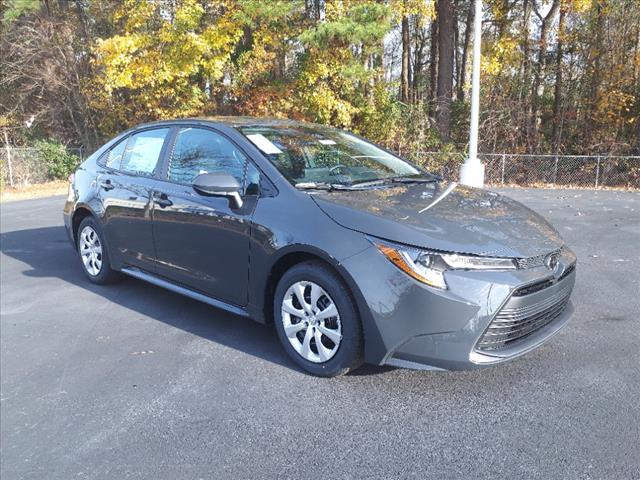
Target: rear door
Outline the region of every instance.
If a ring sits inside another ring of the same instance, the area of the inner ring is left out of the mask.
[[[243,152],[227,138],[217,131],[202,127],[181,126],[177,132],[167,162],[162,181],[154,192],[154,235],[158,264],[158,272],[162,275],[214,298],[239,306],[247,305],[249,247],[251,218],[258,198],[259,180],[258,170]],[[243,207],[237,208],[228,198],[199,195],[192,187],[193,180],[201,173],[226,173],[235,176],[243,187]]]
[[[103,226],[107,239],[109,250],[116,264],[135,266],[151,272],[155,271],[155,249],[153,237],[151,193],[156,185],[161,164],[160,160],[170,128],[165,127],[148,129],[134,133],[111,149],[104,162],[104,169],[97,177],[97,186],[104,208]]]

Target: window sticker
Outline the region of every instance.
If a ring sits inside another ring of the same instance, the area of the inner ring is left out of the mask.
[[[279,154],[283,153],[278,147],[271,142],[271,141],[261,134],[251,134],[246,137],[263,152],[267,154]]]

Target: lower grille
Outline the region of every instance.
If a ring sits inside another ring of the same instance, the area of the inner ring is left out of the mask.
[[[567,305],[572,290],[572,286],[568,286],[539,303],[518,308],[510,308],[506,307],[499,311],[477,344],[475,350],[486,351],[498,350],[509,347],[548,324],[558,317]]]
[[[574,264],[573,264],[568,267],[567,267],[558,280],[559,281],[563,280],[565,278],[575,270],[575,261]]]
[[[553,279],[548,279],[538,282],[522,287],[517,290],[512,295],[516,297],[524,296],[532,294],[549,287],[554,284],[555,280]]]

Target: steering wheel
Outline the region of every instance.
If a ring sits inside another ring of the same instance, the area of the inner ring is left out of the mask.
[[[328,169],[330,170],[328,170],[329,175],[339,175],[340,173],[336,171],[339,169],[344,169],[348,168],[346,166],[341,164],[338,164]]]

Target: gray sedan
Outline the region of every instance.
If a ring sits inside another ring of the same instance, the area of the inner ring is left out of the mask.
[[[564,326],[572,312],[570,297],[575,280],[576,258],[552,226],[528,208],[499,194],[449,183],[354,134],[331,128],[292,121],[249,118],[215,118],[167,121],[135,127],[115,137],[86,160],[72,176],[64,214],[66,230],[88,279],[99,284],[114,282],[124,273],[252,319],[274,325],[285,350],[300,367],[315,375],[336,376],[366,363],[414,368],[447,370],[476,368],[507,361],[538,347]]]

